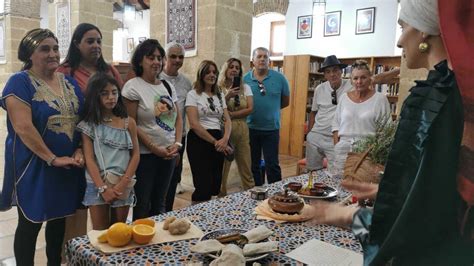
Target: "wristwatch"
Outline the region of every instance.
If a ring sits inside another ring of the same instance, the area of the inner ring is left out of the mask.
[[[183,144],[179,142],[175,142],[174,144],[176,145],[181,149],[183,146]]]
[[[98,193],[101,194],[105,192],[108,187],[106,186],[108,185],[105,185],[98,187]]]

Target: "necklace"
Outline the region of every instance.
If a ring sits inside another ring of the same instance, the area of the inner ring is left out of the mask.
[[[113,121],[114,120],[110,117],[105,117],[101,120],[103,120],[103,122],[108,123]]]

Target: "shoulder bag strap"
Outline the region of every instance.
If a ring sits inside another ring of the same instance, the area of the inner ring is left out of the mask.
[[[172,98],[172,90],[170,86],[166,80],[162,79],[161,81],[166,88],[171,98]]]

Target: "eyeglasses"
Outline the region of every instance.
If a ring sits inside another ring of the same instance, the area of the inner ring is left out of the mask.
[[[240,99],[239,95],[236,95],[234,98],[234,105],[235,107],[239,107],[241,103],[240,104]]]
[[[262,82],[258,81],[258,85],[260,92],[261,95],[264,96],[266,95],[266,90],[264,84]]]
[[[337,94],[335,90],[334,89],[331,93],[332,100],[332,104],[337,105]]]
[[[207,99],[209,104],[209,108],[214,112],[216,111],[216,107],[214,103],[214,99],[212,97],[208,97]]]

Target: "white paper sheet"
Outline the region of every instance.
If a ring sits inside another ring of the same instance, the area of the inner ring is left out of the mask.
[[[299,247],[288,253],[285,255],[291,258],[306,264],[311,265],[351,265],[358,266],[363,265],[363,256],[360,254],[353,251],[335,246],[321,241],[316,239],[312,239]]]

